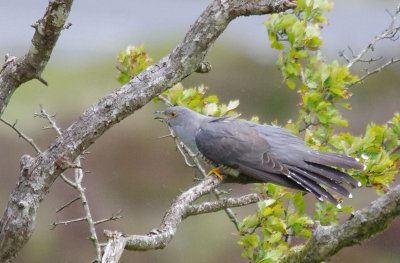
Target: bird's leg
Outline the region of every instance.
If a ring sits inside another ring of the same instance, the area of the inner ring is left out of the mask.
[[[216,167],[212,169],[211,169],[209,173],[207,175],[209,176],[214,175],[221,181],[223,181],[223,175],[221,173],[220,167]]]

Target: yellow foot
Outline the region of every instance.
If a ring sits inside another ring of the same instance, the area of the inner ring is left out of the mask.
[[[209,173],[207,175],[209,176],[214,175],[221,181],[223,181],[223,177],[222,175],[219,167],[217,167],[212,169],[211,169]]]

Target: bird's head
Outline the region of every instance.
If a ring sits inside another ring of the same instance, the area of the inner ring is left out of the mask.
[[[173,130],[175,134],[193,153],[197,153],[198,151],[195,141],[195,135],[199,128],[202,123],[214,119],[213,117],[209,117],[187,108],[179,106],[168,107],[166,110],[156,112],[157,116],[155,118],[165,123]]]
[[[159,115],[154,118],[165,122],[169,127],[173,128],[177,126],[187,125],[194,122],[200,118],[205,116],[202,115],[196,112],[185,107],[179,106],[172,106],[174,107],[170,107],[163,111],[157,111],[156,114]]]

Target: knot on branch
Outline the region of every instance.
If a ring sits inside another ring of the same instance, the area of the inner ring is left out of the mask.
[[[273,2],[273,9],[278,12],[282,12],[287,10],[290,9],[295,8],[297,5],[297,1],[295,0],[284,0],[280,1],[277,1]]]
[[[29,169],[32,164],[34,160],[34,158],[27,154],[26,154],[22,156],[20,160],[20,168],[21,174],[23,177],[27,177],[29,174]]]
[[[115,240],[122,237],[124,237],[126,236],[122,233],[117,231],[113,231],[105,229],[103,232],[104,236],[109,240]]]
[[[197,69],[194,71],[197,73],[207,73],[211,71],[212,67],[210,63],[208,62],[201,62]]]

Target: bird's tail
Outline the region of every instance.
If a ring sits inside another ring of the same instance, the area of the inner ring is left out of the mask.
[[[364,169],[364,165],[360,163],[354,158],[346,155],[342,155],[340,154],[327,152],[313,151],[311,154],[307,156],[305,161],[311,163],[318,164],[326,166],[330,166],[343,168],[348,169],[355,169],[360,170]]]
[[[348,169],[362,169],[365,167],[352,157],[338,154],[314,151],[305,161],[305,165],[301,167],[289,167],[289,170],[294,181],[302,185],[305,190],[314,194],[320,199],[323,198],[338,206],[340,206],[338,202],[323,186],[327,187],[344,196],[351,198],[352,196],[350,192],[345,188],[340,183],[346,183],[354,187],[360,187],[361,183],[346,173],[331,167],[331,166]]]

